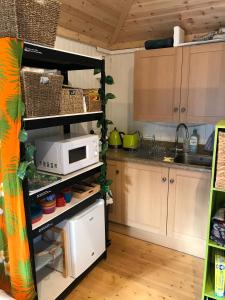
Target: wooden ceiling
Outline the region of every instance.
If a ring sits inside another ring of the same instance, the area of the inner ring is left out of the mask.
[[[62,4],[58,32],[59,35],[92,45],[102,47],[108,49],[121,49],[139,47],[143,47],[145,40],[150,39],[169,37],[173,36],[173,26],[178,25],[183,27],[189,35],[208,32],[213,30],[217,30],[220,26],[225,26],[225,0],[130,0],[61,0]]]

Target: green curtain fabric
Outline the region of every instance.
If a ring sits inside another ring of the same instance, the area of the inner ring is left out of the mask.
[[[20,148],[19,135],[21,127],[21,118],[23,107],[21,98],[20,79],[20,71],[23,48],[23,42],[19,40],[11,38],[0,38],[0,289],[4,290],[14,298],[20,300],[27,300],[34,299],[35,295],[30,260],[29,245],[28,245],[24,207],[24,202],[21,182],[17,176],[17,172],[20,160]]]

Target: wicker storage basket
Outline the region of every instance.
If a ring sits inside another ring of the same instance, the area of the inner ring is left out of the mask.
[[[22,90],[23,98],[25,103],[26,111],[26,117],[33,117],[53,115],[58,115],[60,112],[60,107],[61,93],[63,81],[63,75],[53,75],[42,73],[23,71],[22,74]]]
[[[81,89],[70,87],[63,86],[61,99],[60,104],[60,114],[69,114],[80,113],[84,112],[83,97],[83,90]]]
[[[101,111],[101,103],[100,96],[98,92],[98,89],[84,89],[83,91],[85,98],[85,100],[88,113],[89,112]]]
[[[60,10],[60,2],[57,0],[0,0],[0,37],[14,37],[18,38],[23,39],[28,42],[45,45],[46,46],[54,47],[56,37],[56,33]]]
[[[219,189],[225,189],[225,132],[219,132],[218,152],[217,157],[216,176],[216,180],[215,187]]]

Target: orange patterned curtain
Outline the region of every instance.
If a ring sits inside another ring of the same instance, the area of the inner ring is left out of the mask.
[[[23,48],[23,42],[16,39],[10,38],[0,38],[0,289],[4,290],[14,298],[20,300],[27,300],[34,299],[35,295],[30,260],[29,247],[27,237],[26,225],[23,194],[21,182],[17,176],[17,171],[20,160],[20,143],[18,138],[21,127],[22,103],[20,85],[20,71]]]

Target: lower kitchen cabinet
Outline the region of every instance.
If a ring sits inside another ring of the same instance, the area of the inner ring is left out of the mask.
[[[171,168],[169,174],[168,212],[167,231],[167,236],[182,242],[183,247],[189,247],[191,242],[193,247],[198,246],[201,242],[205,240],[206,234],[208,215],[208,209],[210,185],[210,173],[180,169],[175,169]]]
[[[167,188],[168,168],[164,168],[147,165],[128,163],[123,163],[122,184],[122,207],[124,218],[124,224],[129,226],[159,234],[166,235],[167,204],[167,194],[168,186]]]
[[[108,161],[109,173],[108,177],[113,179],[112,190],[113,191],[114,203],[110,208],[109,220],[126,226],[120,232],[129,234],[142,239],[194,255],[204,257],[205,241],[205,234],[207,226],[208,212],[208,205],[210,186],[210,172],[205,172],[197,169],[193,171],[187,169],[146,165],[132,162],[128,162]]]
[[[121,225],[122,221],[122,208],[121,195],[121,191],[122,185],[121,187],[122,169],[122,163],[118,161],[108,161],[108,178],[113,180],[113,182],[111,186],[111,190],[113,194],[113,200],[114,200],[113,204],[109,206],[109,220],[113,222],[120,223]]]

